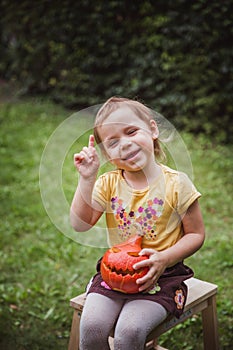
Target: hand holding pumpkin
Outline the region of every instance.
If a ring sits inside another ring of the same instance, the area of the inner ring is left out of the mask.
[[[136,281],[141,277],[148,273],[148,267],[140,268],[136,272],[133,266],[140,261],[147,260],[149,257],[139,254],[141,250],[142,236],[135,235],[132,236],[126,241],[120,244],[114,246],[105,252],[101,262],[101,274],[103,279],[111,289],[125,293],[133,294],[139,292],[139,287]]]
[[[150,269],[149,270],[147,274],[142,277],[137,279],[136,284],[140,285],[139,290],[139,292],[147,292],[152,288],[154,287],[157,282],[159,278],[163,273],[167,267],[166,262],[162,257],[161,253],[152,249],[145,248],[140,251],[139,255],[148,256],[148,259],[146,260],[141,261],[137,263],[133,266],[135,270],[141,269],[146,267]]]

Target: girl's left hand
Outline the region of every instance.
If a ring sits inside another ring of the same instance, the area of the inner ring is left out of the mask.
[[[152,249],[145,248],[140,251],[139,255],[145,255],[149,256],[149,258],[140,262],[135,264],[134,267],[135,270],[140,269],[145,267],[149,267],[149,270],[147,274],[141,278],[137,279],[137,284],[140,284],[139,292],[147,292],[152,289],[155,285],[160,276],[162,275],[167,266],[162,254]]]

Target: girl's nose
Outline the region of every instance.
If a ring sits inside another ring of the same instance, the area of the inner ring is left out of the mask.
[[[122,137],[120,144],[122,149],[126,149],[132,145],[132,141],[128,138],[124,137],[123,139]]]

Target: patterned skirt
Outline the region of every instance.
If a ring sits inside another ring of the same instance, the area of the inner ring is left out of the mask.
[[[133,294],[127,294],[117,291],[110,289],[103,280],[100,273],[100,266],[101,258],[97,264],[96,268],[97,272],[93,278],[92,278],[87,287],[87,293],[98,293],[113,299],[119,298],[125,300],[132,300],[141,299],[153,301],[158,303],[162,305],[167,310],[169,314],[173,315],[178,318],[180,317],[183,311],[187,297],[187,287],[184,282],[187,279],[191,278],[194,274],[192,270],[187,266],[180,262],[175,265],[171,267],[167,268],[157,281],[157,286],[160,288],[156,288],[151,292],[145,293],[141,292]]]

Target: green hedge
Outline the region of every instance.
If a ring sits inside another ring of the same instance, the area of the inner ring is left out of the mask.
[[[185,128],[194,132],[204,132],[216,138],[217,141],[231,142],[233,138],[232,111],[232,30],[232,1],[202,0],[117,1],[111,0],[90,1],[86,0],[73,1],[69,0],[59,2],[52,0],[10,2],[2,0],[0,5],[1,53],[0,74],[3,79],[16,80],[21,84],[25,93],[40,93],[48,95],[65,106],[79,108],[102,102],[112,95],[121,95],[141,99],[173,121],[179,128]]]

